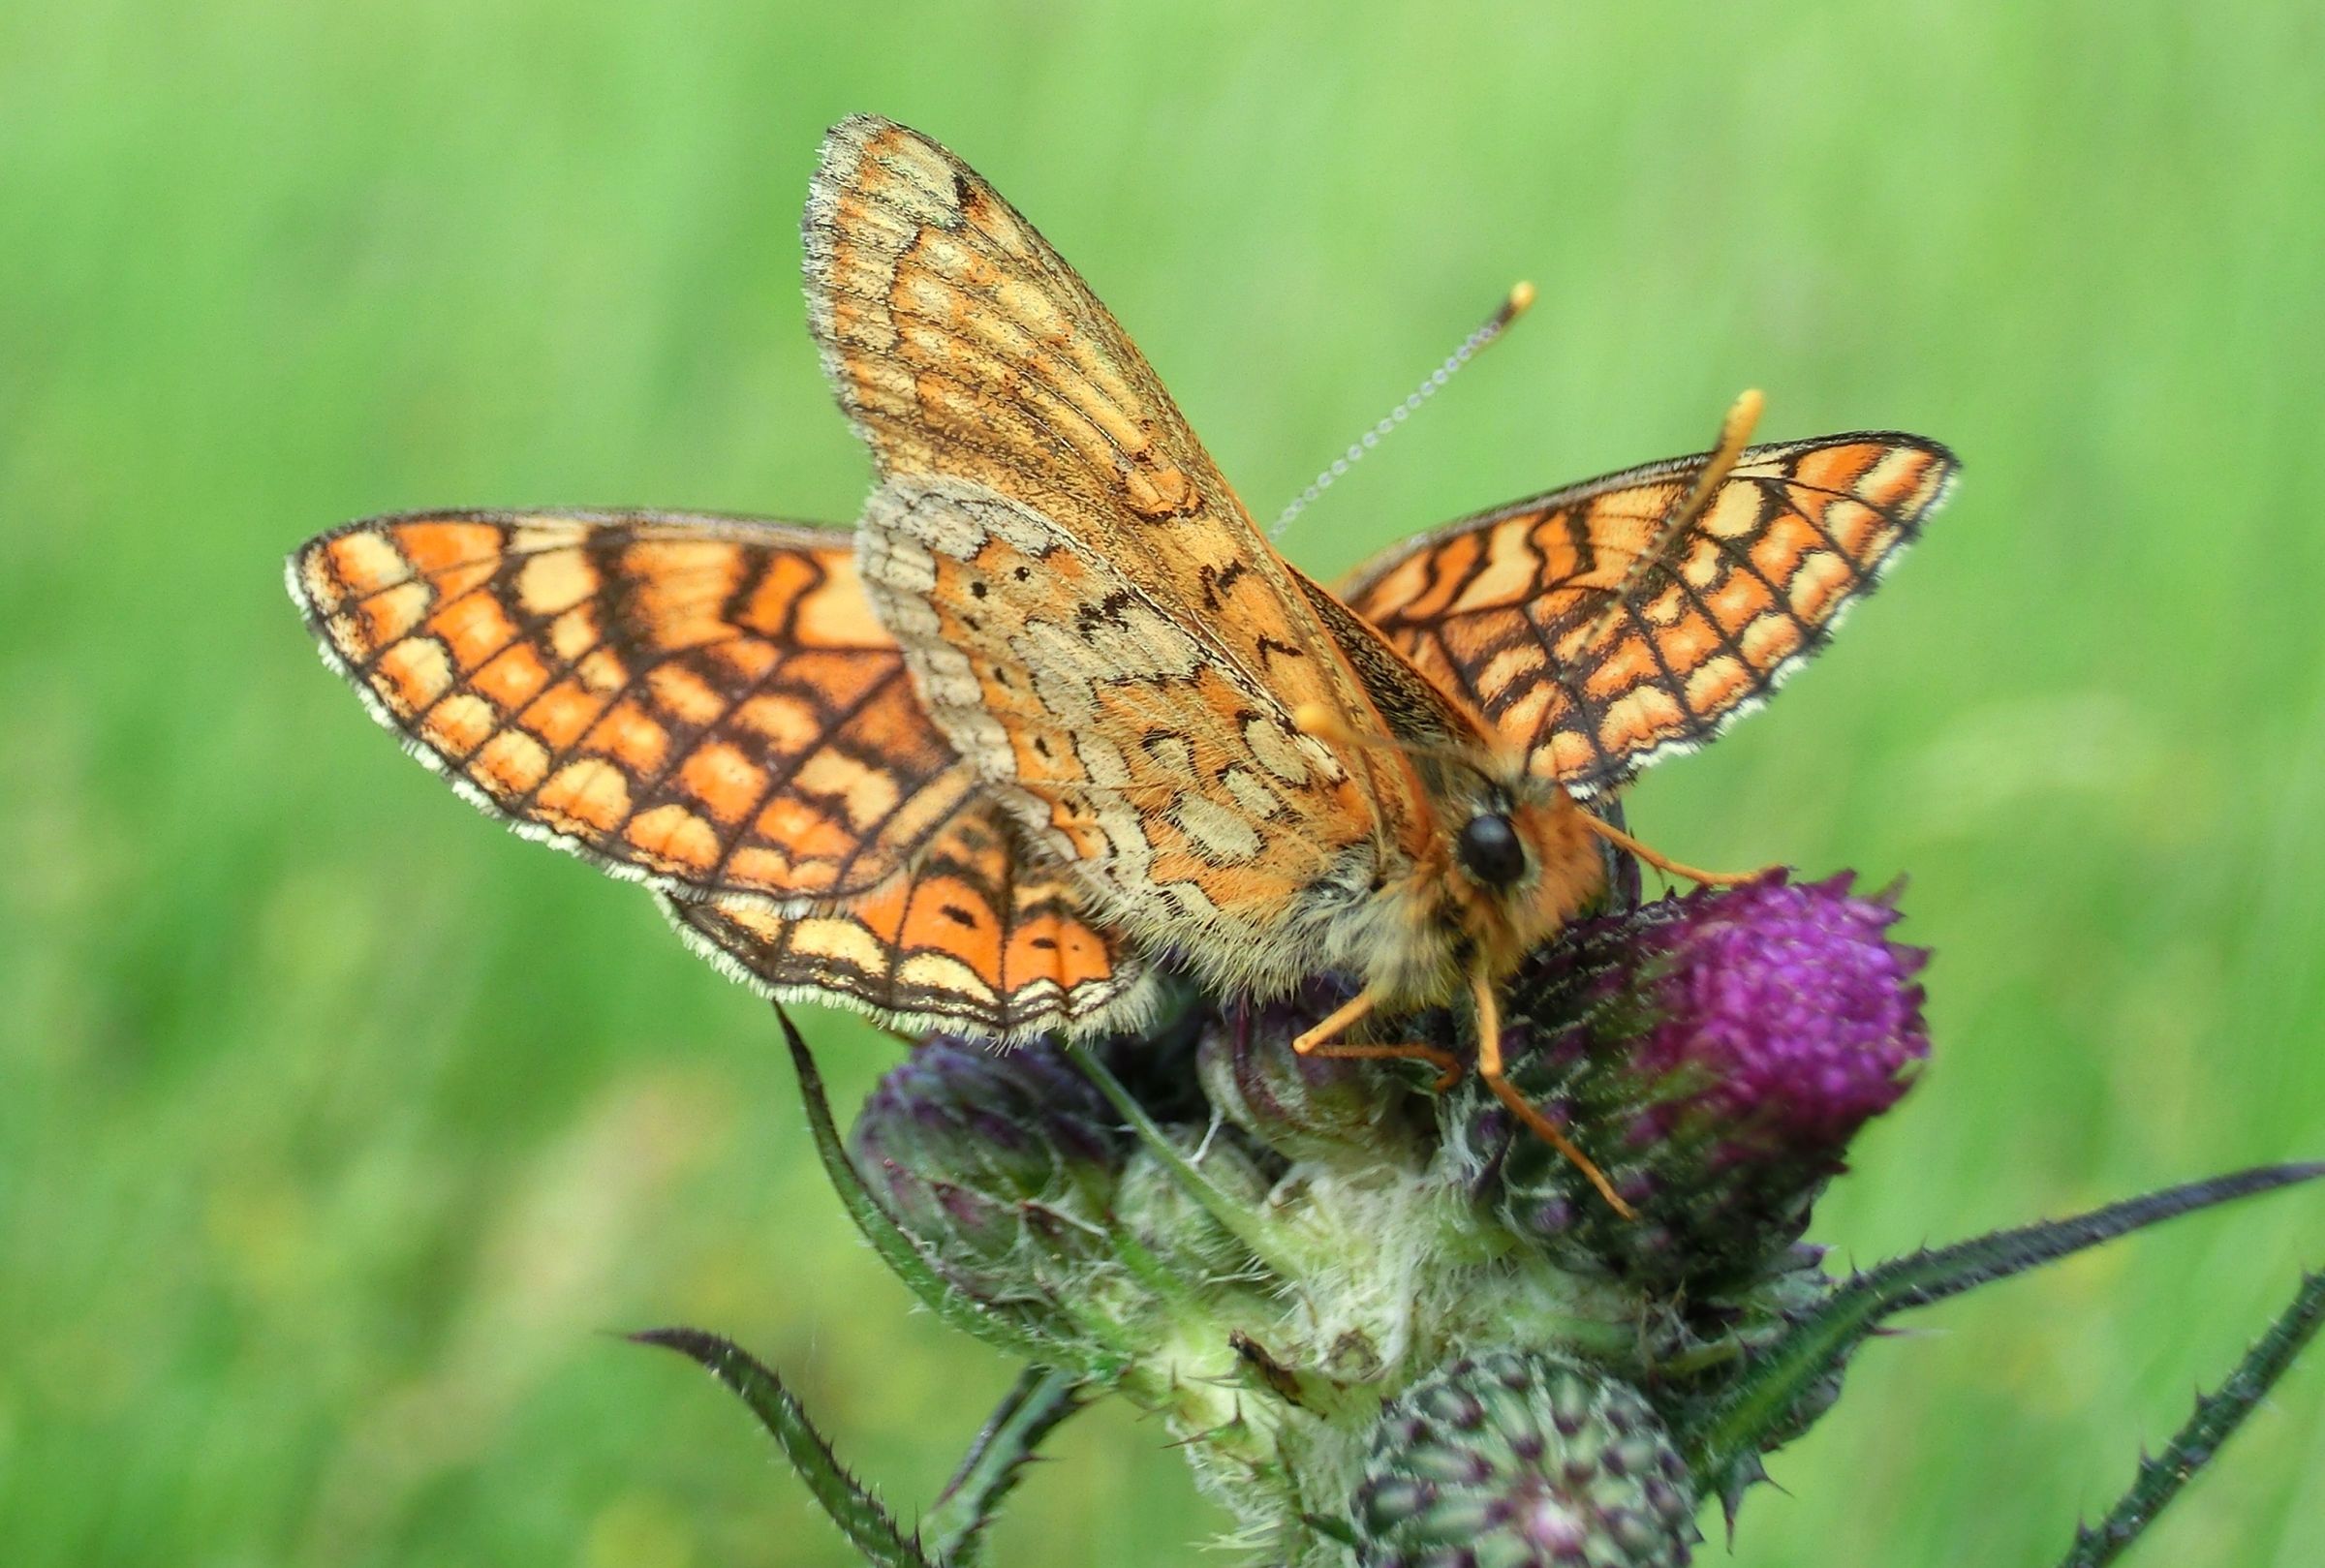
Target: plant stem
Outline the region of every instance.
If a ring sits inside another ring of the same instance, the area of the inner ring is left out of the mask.
[[[1023,1468],[1036,1458],[1035,1449],[1047,1434],[1080,1407],[1078,1379],[1070,1372],[1039,1367],[1028,1368],[991,1415],[946,1488],[922,1521],[921,1531],[946,1568],[975,1568],[981,1556],[984,1530],[991,1522],[1003,1497],[1022,1479]]]
[[[1132,1093],[1087,1047],[1079,1043],[1067,1046],[1074,1061],[1186,1191],[1209,1215],[1282,1279],[1303,1278],[1313,1272],[1316,1260],[1304,1258],[1289,1237],[1238,1199],[1222,1189],[1167,1136]]]
[[[2198,1398],[2193,1414],[2159,1456],[2143,1460],[2132,1485],[2098,1526],[2082,1528],[2061,1568],[2100,1568],[2116,1559],[2212,1460],[2316,1334],[2325,1317],[2325,1273],[2306,1274],[2293,1300],[2216,1393]]]

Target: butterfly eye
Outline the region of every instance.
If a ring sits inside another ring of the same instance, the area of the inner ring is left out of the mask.
[[[1525,873],[1527,863],[1524,847],[1509,817],[1496,812],[1472,816],[1462,828],[1457,841],[1457,853],[1464,869],[1482,885],[1499,888],[1512,884]]]

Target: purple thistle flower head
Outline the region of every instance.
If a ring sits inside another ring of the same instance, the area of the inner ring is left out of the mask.
[[[1777,873],[1736,888],[1706,890],[1575,925],[1546,949],[1512,985],[1520,1023],[1507,1046],[1515,1084],[1564,1122],[1642,1215],[1635,1225],[1619,1220],[1559,1161],[1533,1147],[1491,1103],[1478,1102],[1466,1126],[1481,1197],[1492,1196],[1512,1228],[1651,1283],[1712,1288],[1748,1278],[1804,1229],[1810,1207],[1861,1126],[1901,1098],[1929,1049],[1917,976],[1929,955],[1889,940],[1898,914],[1891,897],[1855,897],[1847,875],[1804,884]]]
[[[1927,951],[1892,944],[1884,935],[1900,916],[1888,898],[1852,898],[1848,874],[1811,884],[1792,884],[1777,874],[1732,890],[1699,892],[1679,901],[1671,915],[1638,932],[1634,963],[1651,972],[1645,1005],[1655,1021],[1631,1051],[1632,1071],[1642,1076],[1700,1074],[1699,1099],[1687,1110],[1727,1124],[1732,1134],[1795,1149],[1844,1147],[1866,1121],[1893,1106],[1910,1082],[1905,1072],[1928,1057],[1922,988],[1911,979],[1927,964]]]

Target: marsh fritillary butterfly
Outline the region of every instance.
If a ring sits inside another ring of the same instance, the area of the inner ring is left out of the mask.
[[[356,522],[294,554],[289,583],[329,659],[421,758],[495,815],[657,888],[683,934],[774,996],[848,1001],[896,1023],[1011,1038],[1135,1024],[1151,1003],[1159,955],[1233,994],[1279,994],[1317,972],[1346,972],[1363,986],[1302,1048],[1411,1054],[1334,1043],[1367,1013],[1468,997],[1477,1012],[1480,1070],[1531,1123],[1542,1121],[1500,1083],[1497,988],[1525,954],[1599,893],[1603,826],[1585,810],[1652,760],[1706,741],[1805,661],[1943,497],[1956,466],[1944,447],[1905,434],[1857,434],[1746,448],[1749,409],[1714,451],[1633,470],[1469,517],[1393,549],[1334,593],[1306,578],[1263,538],[1136,349],[1075,273],[986,182],[937,143],[896,124],[859,116],[827,137],[804,221],[811,323],[843,408],[873,453],[878,482],[855,533],[665,513],[425,513]]]

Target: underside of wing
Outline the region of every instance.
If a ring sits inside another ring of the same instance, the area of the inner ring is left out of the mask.
[[[1297,910],[1315,907],[1320,887],[1345,875],[1361,886],[1374,862],[1364,800],[1344,763],[1191,631],[1047,517],[963,480],[897,480],[876,492],[859,531],[865,588],[903,645],[931,716],[1043,852],[1073,869],[1095,907],[1152,950],[1174,950],[1220,977],[1259,978],[1270,960],[1295,961]]]
[[[1314,702],[1342,715],[1358,734],[1379,730],[1354,682],[1281,558],[1267,545],[1136,348],[1070,267],[986,182],[936,142],[892,123],[861,116],[837,126],[827,138],[804,222],[811,321],[838,396],[888,481],[963,480],[1041,515],[1202,644],[1210,661],[1231,667],[1262,704],[1289,713]],[[1392,753],[1373,752],[1348,759],[1363,785],[1364,832],[1382,806],[1394,817],[1410,791]],[[1036,599],[1044,586],[1001,580],[994,593]]]
[[[847,535],[793,525],[662,513],[450,512],[388,517],[352,524],[303,545],[289,561],[289,584],[329,663],[356,686],[377,717],[475,803],[525,832],[594,858],[608,871],[693,894],[712,892],[786,906],[844,897],[888,880],[966,799],[973,781],[919,707],[899,651],[864,601]]]
[[[1343,591],[1347,601],[1429,677],[1475,707],[1510,744],[1528,749],[1530,769],[1586,796],[1614,788],[1659,757],[1698,746],[1758,703],[1824,642],[1849,605],[1869,591],[1946,493],[1958,465],[1943,446],[1907,434],[1861,433],[1749,448],[1691,515],[1686,507],[1709,454],[1636,469],[1471,517],[1403,545],[1359,570]]]
[[[757,900],[664,898],[665,909],[687,940],[737,978],[777,999],[833,1001],[859,1008],[899,1028],[952,1030],[1008,1040],[1046,1033],[1077,1034],[1138,1024],[1152,1005],[1153,979],[1111,931],[1084,920],[1076,895],[1058,870],[1030,862],[1014,827],[991,806],[976,805],[959,814],[889,884],[853,900],[793,915],[781,914]]]

